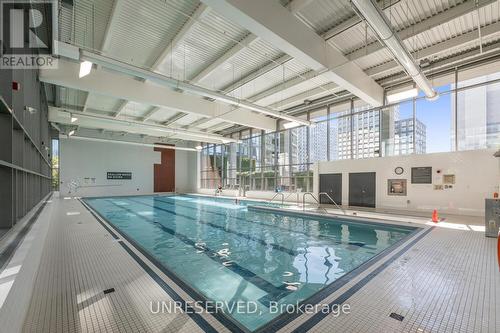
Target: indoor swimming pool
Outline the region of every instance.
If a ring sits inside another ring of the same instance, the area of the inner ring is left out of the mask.
[[[250,302],[258,311],[236,311],[234,307],[225,309],[229,319],[251,331],[261,328],[280,315],[275,306],[281,304],[295,304],[321,292],[332,283],[397,243],[411,236],[418,229],[413,227],[356,221],[331,217],[326,218],[299,214],[274,212],[247,208],[257,203],[250,201],[235,202],[229,199],[184,195],[167,196],[139,196],[88,198],[84,200],[90,207],[140,250],[152,257],[168,271],[182,281],[184,286],[190,288],[207,300],[229,303]]]

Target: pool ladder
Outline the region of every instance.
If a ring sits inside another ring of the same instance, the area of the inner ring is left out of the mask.
[[[270,199],[272,200],[269,200],[269,203],[273,202],[274,199],[279,195],[281,195],[281,203],[283,206],[285,198],[284,193],[280,192],[276,192],[274,196]]]
[[[284,193],[280,192],[278,192],[268,201],[269,203],[273,202],[278,195],[281,195],[281,202],[283,206],[284,202],[285,201],[289,198],[294,195],[296,195],[296,198],[297,206],[299,206],[299,192],[294,192],[290,193],[285,197]]]
[[[305,210],[305,199],[307,195],[311,196],[317,203],[318,205],[318,209],[321,209],[325,211],[325,213],[328,213],[328,211],[320,206],[321,205],[320,200],[317,199],[312,192],[306,192],[303,194],[302,201],[302,205],[304,212]],[[346,215],[346,211],[337,204],[331,197],[328,193],[324,192],[320,192],[318,195],[318,196],[320,199],[322,195],[326,196],[336,207],[338,209],[345,215]]]

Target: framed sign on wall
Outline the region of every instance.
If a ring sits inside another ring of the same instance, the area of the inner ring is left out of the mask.
[[[414,184],[432,184],[432,167],[412,167],[411,170],[411,183]]]
[[[130,172],[107,172],[107,179],[110,180],[131,180],[132,178],[132,173]]]
[[[397,196],[406,196],[407,194],[407,180],[405,179],[388,179],[388,195]]]

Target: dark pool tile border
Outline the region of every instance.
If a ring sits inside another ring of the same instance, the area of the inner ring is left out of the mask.
[[[403,244],[413,237],[418,234],[413,240],[404,246],[401,250],[394,254],[386,261],[379,266],[373,271],[359,281],[329,304],[330,309],[335,305],[341,305],[369,282],[402,255],[406,252],[435,228],[434,226],[426,229],[422,228],[418,228],[414,231],[385,250],[340,278],[299,304],[318,304],[324,299],[339,289],[352,279],[390,254],[399,246]],[[260,333],[265,332],[275,332],[284,327],[300,316],[300,313],[295,312],[290,314],[286,313],[279,316],[256,331]],[[293,330],[293,333],[300,333],[308,331],[316,325],[329,314],[327,313],[319,312]]]
[[[365,277],[331,303],[332,307],[336,301],[343,302],[353,295],[395,260],[431,231],[434,227],[427,228],[416,226],[401,226],[413,231],[394,244],[361,265],[349,272],[326,287],[299,304],[318,304],[330,295],[370,267],[389,255],[398,247],[419,233],[419,235],[396,254]],[[206,301],[206,298],[188,285],[174,273],[169,270],[132,239],[115,227],[101,216],[102,220],[106,221],[111,227],[139,251],[143,255],[178,286],[188,294],[192,299]],[[257,333],[274,332],[284,327],[302,314],[295,312],[293,313],[285,313],[272,320],[268,323],[253,331]],[[217,319],[228,329],[233,332],[250,332],[249,330],[241,326],[228,316],[222,313],[212,314]],[[304,332],[315,326],[320,321],[325,317],[321,311],[298,327],[301,329],[294,330],[295,333]],[[287,215],[313,216],[317,218],[329,219],[329,217],[320,216],[316,214],[288,212],[278,209],[270,209],[268,211],[278,213],[289,213]],[[369,224],[385,225],[389,227],[400,226],[396,224],[381,223],[377,221],[373,221]],[[343,218],[342,220],[362,224],[355,219]],[[92,212],[89,206],[85,205],[88,210]],[[104,224],[98,218],[99,223]]]
[[[114,239],[119,239],[119,238],[113,230],[112,230],[104,223],[100,220],[103,219],[104,221],[104,217],[103,217],[98,213],[92,209],[88,205],[84,200],[80,199],[79,200],[82,204],[101,225],[102,226],[106,229],[107,232],[111,234]]]
[[[116,233],[128,242],[157,268],[171,280],[182,290],[188,294],[193,300],[198,301],[206,302],[207,299],[187,284],[173,272],[163,265],[139,244],[137,242],[114,226],[105,218],[95,211],[87,204],[86,204],[84,199],[79,199],[99,223],[117,239]],[[241,333],[249,333],[250,331],[236,322],[227,315],[223,313],[218,312],[210,314],[215,318],[225,327],[232,332]],[[143,260],[134,253],[133,258],[142,266],[141,262],[150,268]],[[207,321],[207,325],[213,330],[206,330],[202,323],[200,327],[206,332],[217,332]],[[157,282],[154,276],[149,273],[151,272],[157,275],[154,271],[144,270]],[[164,284],[168,286],[164,280],[158,277]],[[176,299],[166,291],[173,299]],[[109,227],[103,222],[105,220]],[[109,230],[112,228],[115,232]],[[137,261],[138,258],[141,261]]]
[[[184,299],[180,296],[157,274],[127,245],[123,241],[119,240],[118,242],[125,250],[142,268],[172,299],[182,305],[182,308],[188,308]],[[210,333],[214,333],[218,332],[215,328],[208,323],[201,315],[194,313],[188,312],[187,315],[191,317],[204,332]]]

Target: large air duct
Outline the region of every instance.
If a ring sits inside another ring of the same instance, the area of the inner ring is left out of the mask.
[[[438,97],[438,93],[434,89],[417,64],[415,60],[403,44],[398,35],[393,30],[391,24],[383,12],[378,6],[374,0],[352,0],[352,2],[361,15],[363,16],[371,27],[376,33],[380,39],[387,47],[393,55],[395,60],[400,63],[411,77],[418,87],[419,89],[423,91],[428,99],[434,99]]]

